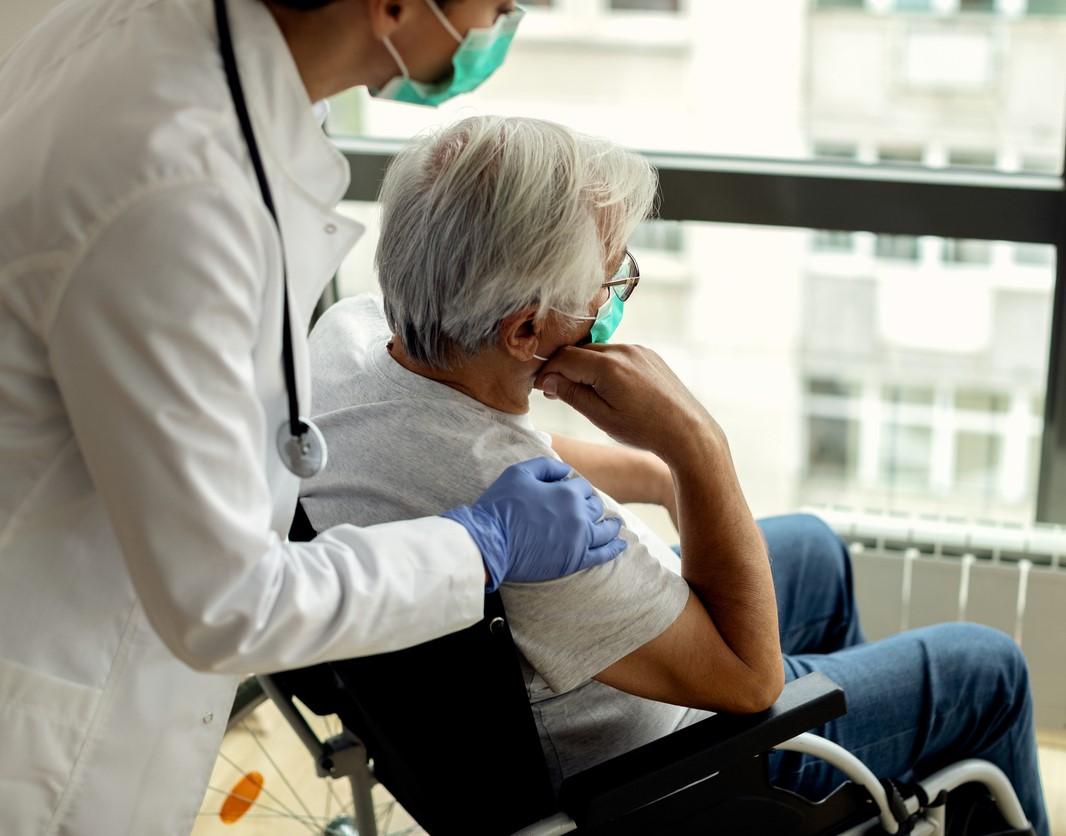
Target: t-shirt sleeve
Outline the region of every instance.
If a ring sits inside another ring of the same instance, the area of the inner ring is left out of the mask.
[[[669,548],[629,512],[601,493],[608,515],[623,516],[622,538],[628,543],[624,553],[614,561],[556,580],[524,584],[503,584],[501,591],[515,641],[523,655],[556,694],[572,690],[625,656],[662,634],[681,614],[690,592],[687,584],[674,567],[678,561]]]

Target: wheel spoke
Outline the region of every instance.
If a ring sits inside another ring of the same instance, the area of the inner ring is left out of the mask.
[[[300,795],[296,791],[292,784],[263,744],[258,734],[249,728],[245,722],[242,722],[242,726],[252,737],[259,749],[277,771],[281,779],[289,789],[298,803],[303,809],[309,818],[315,818]]]
[[[305,818],[315,818],[307,809],[307,817],[301,816],[294,811],[282,800],[263,785],[261,792],[276,803],[280,807],[285,811],[289,818],[306,823]],[[232,767],[239,774],[243,775],[245,770],[228,756],[220,750],[219,757]],[[315,832],[313,828],[311,832]]]
[[[265,813],[275,817],[284,818],[304,824],[313,833],[317,836],[318,832],[310,823],[308,818],[292,812],[291,810],[274,808],[254,799],[249,799],[235,796],[241,800],[246,800],[255,803],[256,808],[261,808]],[[231,792],[211,785],[209,785],[208,790],[213,791],[227,797],[231,796]],[[219,813],[201,813],[198,815],[219,815]],[[311,816],[310,821],[316,820],[316,817]],[[250,815],[250,813],[246,813],[245,816]]]

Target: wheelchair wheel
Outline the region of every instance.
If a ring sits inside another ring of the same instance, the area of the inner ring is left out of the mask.
[[[424,833],[380,785],[373,788],[373,816],[377,833],[359,833],[352,789],[348,781],[318,777],[310,754],[253,677],[240,684],[220,751],[191,836],[308,836],[413,836]],[[342,731],[337,717],[320,717],[305,709],[303,713],[314,731],[324,740]]]

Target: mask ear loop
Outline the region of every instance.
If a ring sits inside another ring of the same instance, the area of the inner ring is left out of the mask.
[[[456,41],[461,44],[464,40],[462,36],[442,11],[434,0],[426,0],[427,5],[438,19],[441,24]]]
[[[540,356],[541,355],[534,354],[533,357],[534,358],[543,362],[547,362],[549,358]]]
[[[384,38],[383,43],[387,50],[393,58],[405,80],[410,81],[410,75],[408,69],[399,52],[391,42],[391,39],[386,35]]]

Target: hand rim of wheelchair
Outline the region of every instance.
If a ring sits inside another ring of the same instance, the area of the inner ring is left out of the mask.
[[[1009,826],[1019,831],[1031,830],[1031,825],[1025,816],[1013,787],[1002,770],[990,762],[978,759],[966,759],[941,769],[916,784],[924,790],[928,799],[937,799],[941,793],[948,793],[966,784],[979,783],[991,793],[1001,814]],[[861,760],[839,745],[809,732],[805,732],[779,744],[774,749],[812,755],[826,761],[842,772],[850,781],[864,788],[877,808],[881,827],[889,834],[899,833],[902,827],[892,812],[884,786]],[[563,836],[576,830],[578,824],[562,812],[517,831],[513,836]],[[909,816],[923,811],[939,824],[939,829],[928,832],[943,833],[945,814],[944,807],[931,805],[924,811],[916,794],[910,794],[904,801]],[[867,832],[874,819],[870,819],[843,832],[838,836],[856,836]]]

